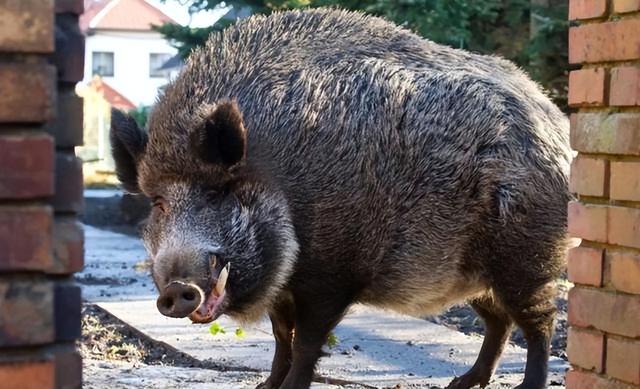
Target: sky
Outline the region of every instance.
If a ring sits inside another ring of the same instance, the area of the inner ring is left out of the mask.
[[[188,12],[189,0],[167,0],[164,2],[157,0],[147,0],[147,1],[160,9],[175,20],[182,25],[188,25],[191,27],[207,27],[211,25],[226,13],[229,8],[224,8],[211,11],[201,12],[190,16]]]

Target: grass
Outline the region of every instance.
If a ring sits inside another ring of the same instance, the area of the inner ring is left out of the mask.
[[[144,359],[145,355],[144,350],[139,343],[131,339],[125,339],[115,325],[103,323],[97,316],[86,314],[86,308],[82,320],[82,340],[80,344],[82,356],[97,359],[115,360],[140,363]]]
[[[84,184],[85,188],[90,189],[114,189],[119,187],[119,182],[115,173],[111,172],[102,171],[92,168],[85,164],[83,167],[83,176]]]

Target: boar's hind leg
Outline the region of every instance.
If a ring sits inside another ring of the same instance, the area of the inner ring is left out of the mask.
[[[296,310],[295,331],[293,345],[293,359],[291,367],[280,389],[305,389],[310,386],[317,361],[322,355],[322,347],[325,343],[330,332],[341,319],[350,303],[350,299],[340,303],[327,296],[316,296],[312,304],[296,302]]]
[[[554,302],[556,292],[555,285],[551,282],[531,291],[521,288],[519,293],[506,293],[502,295],[501,301],[515,322],[522,330],[527,342],[527,358],[524,381],[515,388],[524,389],[541,389],[546,387],[547,372],[550,349],[550,341],[553,333],[556,308]]]
[[[527,341],[527,358],[524,381],[516,388],[525,389],[532,389],[545,388],[546,384],[548,361],[550,349],[550,343],[553,331],[556,308],[553,302],[555,294],[555,288],[548,285],[539,290],[530,297],[526,306],[521,305],[517,311],[512,312],[512,316],[523,332]]]
[[[272,323],[273,332],[276,342],[276,347],[270,375],[266,381],[258,385],[256,389],[278,389],[285,378],[290,368],[292,359],[292,344],[294,324],[294,304],[289,299],[277,302],[269,315]]]
[[[472,301],[471,304],[474,309],[484,321],[485,331],[483,343],[477,359],[473,366],[468,372],[461,376],[456,378],[448,385],[447,389],[466,389],[479,385],[484,388],[489,382],[491,376],[496,366],[505,344],[509,337],[512,327],[512,321],[507,314],[494,304],[492,298],[486,297]]]

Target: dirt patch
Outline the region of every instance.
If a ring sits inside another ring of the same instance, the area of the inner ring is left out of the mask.
[[[477,334],[484,335],[484,329],[482,320],[469,305],[460,305],[451,308],[441,315],[426,319],[437,324],[441,324],[466,334]],[[558,285],[558,296],[556,301],[556,305],[558,310],[556,318],[555,331],[552,341],[551,348],[551,355],[567,360],[566,350],[567,330],[567,295],[571,285],[565,280],[561,280]],[[516,329],[513,333],[510,340],[512,343],[527,349],[527,344],[523,334],[520,329]]]
[[[180,367],[187,367],[211,369],[222,371],[228,371],[228,367],[208,360],[202,361],[180,351],[165,343],[150,338],[117,318],[95,304],[84,304],[82,310],[82,335],[79,347],[84,358],[99,360],[122,361],[150,365],[166,365]],[[233,370],[252,371],[258,371],[248,368],[238,369]]]
[[[77,282],[83,285],[98,285],[119,286],[123,286],[130,285],[134,283],[138,282],[138,280],[132,277],[126,278],[102,277],[97,277],[90,274],[82,275],[74,277]]]

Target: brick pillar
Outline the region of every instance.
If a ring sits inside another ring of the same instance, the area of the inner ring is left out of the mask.
[[[82,178],[80,164],[74,154],[73,147],[82,143],[82,103],[74,93],[74,84],[83,78],[84,39],[78,28],[78,16],[83,10],[83,0],[6,0],[0,2],[0,387],[45,389],[50,388],[81,388],[81,359],[74,342],[80,335],[80,289],[73,281],[72,274],[81,269],[83,262],[83,233],[76,214],[82,209]]]
[[[569,61],[574,64],[581,64],[583,68],[571,72],[569,78],[569,104],[578,110],[571,118],[571,145],[579,153],[572,166],[571,187],[579,199],[569,204],[569,233],[583,239],[580,246],[571,250],[568,259],[569,280],[576,284],[569,294],[569,329],[567,352],[572,368],[567,374],[567,387],[571,389],[592,388],[640,388],[640,0],[570,0],[569,18],[577,23],[569,32]]]

